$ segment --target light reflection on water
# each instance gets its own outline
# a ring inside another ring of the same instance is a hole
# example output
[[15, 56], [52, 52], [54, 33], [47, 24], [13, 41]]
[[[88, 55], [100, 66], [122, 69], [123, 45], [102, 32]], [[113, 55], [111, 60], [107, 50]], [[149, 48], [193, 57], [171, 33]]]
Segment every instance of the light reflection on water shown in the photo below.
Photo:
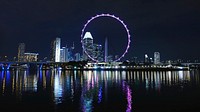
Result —
[[55, 71], [54, 76], [54, 95], [55, 99], [54, 100], [56, 104], [61, 103], [62, 103], [62, 97], [63, 89], [62, 85], [63, 87], [63, 82], [61, 74], [61, 71]]
[[127, 105], [126, 112], [131, 112], [132, 106], [132, 91], [129, 85], [124, 81], [123, 82], [123, 89], [126, 95]]
[[15, 70], [17, 71], [0, 71], [0, 89], [1, 95], [8, 94], [13, 93], [11, 94], [16, 94], [17, 97], [23, 96], [23, 92], [31, 92], [36, 93], [39, 91], [49, 90], [47, 89], [50, 88], [50, 92], [52, 96], [51, 100], [57, 105], [70, 100], [72, 102], [77, 101], [75, 97], [80, 96], [80, 110], [87, 112], [93, 111], [95, 107], [102, 104], [106, 104], [107, 101], [110, 101], [110, 92], [113, 92], [109, 88], [114, 88], [119, 90], [120, 98], [116, 101], [123, 99], [127, 99], [123, 102], [125, 102], [126, 106], [124, 106], [126, 112], [130, 112], [134, 110], [133, 101], [134, 103], [133, 95], [134, 93], [133, 86], [137, 86], [142, 85], [147, 91], [151, 89], [157, 90], [158, 94], [163, 86], [169, 86], [178, 85], [182, 83], [192, 82], [199, 85], [199, 75], [194, 75], [197, 73], [194, 71], [67, 71], [53, 70], [39, 71], [32, 73], [25, 71]]

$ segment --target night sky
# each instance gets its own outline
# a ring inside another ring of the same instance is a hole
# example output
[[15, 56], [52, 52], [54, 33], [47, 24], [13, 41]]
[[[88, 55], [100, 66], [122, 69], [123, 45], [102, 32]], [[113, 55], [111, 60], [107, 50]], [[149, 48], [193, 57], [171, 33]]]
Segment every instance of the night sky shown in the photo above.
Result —
[[[26, 43], [26, 52], [38, 52], [40, 58], [49, 57], [50, 51], [50, 44], [56, 37], [60, 37], [62, 41], [62, 46], [66, 45], [71, 46], [74, 41], [75, 45], [75, 52], [81, 52], [82, 48], [81, 49], [80, 37], [83, 26], [87, 21], [89, 19], [97, 14], [107, 13], [116, 15], [126, 23], [131, 33], [131, 47], [128, 54], [126, 55], [124, 59], [129, 59], [132, 57], [137, 57], [142, 60], [146, 52], [152, 58], [155, 51], [161, 52], [161, 60], [170, 60], [180, 59], [189, 60], [200, 59], [199, 45], [200, 39], [200, 0], [0, 0], [0, 56], [6, 55], [9, 57], [17, 56], [18, 43]], [[103, 42], [104, 38], [108, 36], [111, 46], [111, 51], [119, 51], [124, 49], [122, 46], [126, 44], [126, 34], [121, 24], [113, 19], [104, 18], [100, 18], [94, 21], [88, 26], [88, 30], [91, 31], [95, 39], [96, 36], [96, 42]]]

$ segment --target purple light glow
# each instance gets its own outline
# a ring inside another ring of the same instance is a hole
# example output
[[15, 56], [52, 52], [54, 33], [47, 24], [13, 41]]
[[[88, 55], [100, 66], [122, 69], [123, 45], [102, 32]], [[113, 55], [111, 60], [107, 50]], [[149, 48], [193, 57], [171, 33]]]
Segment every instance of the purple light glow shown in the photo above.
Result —
[[97, 18], [102, 17], [110, 17], [114, 19], [119, 21], [124, 27], [127, 33], [128, 42], [127, 45], [126, 49], [122, 55], [117, 59], [114, 61], [120, 61], [122, 57], [123, 58], [124, 57], [127, 52], [128, 54], [128, 50], [130, 46], [130, 41], [131, 43], [130, 39], [131, 35], [130, 37], [129, 29], [128, 29], [126, 24], [121, 20], [119, 19], [120, 18], [113, 15], [107, 14], [99, 14], [101, 15], [97, 15], [93, 17], [89, 20], [87, 22], [84, 26], [82, 30], [81, 37], [81, 39], [82, 47], [87, 56], [91, 59], [96, 62], [98, 62], [98, 60], [96, 60], [88, 54], [83, 45], [83, 39], [82, 41], [85, 29], [90, 22]]
[[123, 80], [122, 86], [123, 90], [126, 94], [127, 104], [126, 112], [131, 112], [132, 108], [132, 97], [131, 93], [132, 95], [132, 90], [131, 90], [129, 85], [124, 81]]
[[130, 88], [127, 84], [127, 89], [126, 87], [127, 91], [127, 101], [128, 105], [127, 103], [127, 108], [126, 112], [131, 112], [132, 106], [132, 97], [131, 93], [132, 93]]
[[101, 103], [102, 99], [102, 87], [100, 87], [98, 93], [98, 103]]

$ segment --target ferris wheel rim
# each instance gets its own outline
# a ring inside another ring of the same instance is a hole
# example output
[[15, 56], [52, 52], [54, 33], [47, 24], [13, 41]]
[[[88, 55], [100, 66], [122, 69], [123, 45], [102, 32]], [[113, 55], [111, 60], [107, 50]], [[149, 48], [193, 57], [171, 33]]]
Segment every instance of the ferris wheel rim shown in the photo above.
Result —
[[99, 61], [93, 58], [93, 57], [88, 54], [84, 47], [83, 42], [83, 36], [86, 28], [90, 22], [98, 18], [103, 17], [109, 17], [114, 19], [118, 21], [122, 24], [125, 29], [127, 34], [128, 42], [126, 46], [126, 50], [124, 51], [120, 57], [115, 60], [114, 61], [114, 62], [119, 61], [127, 54], [130, 47], [130, 42], [131, 42], [130, 38], [131, 38], [130, 32], [126, 24], [118, 17], [114, 15], [108, 14], [102, 14], [94, 16], [90, 19], [88, 20], [87, 21], [82, 30], [81, 35], [81, 41], [83, 50], [86, 55], [91, 59], [96, 62], [97, 62]]

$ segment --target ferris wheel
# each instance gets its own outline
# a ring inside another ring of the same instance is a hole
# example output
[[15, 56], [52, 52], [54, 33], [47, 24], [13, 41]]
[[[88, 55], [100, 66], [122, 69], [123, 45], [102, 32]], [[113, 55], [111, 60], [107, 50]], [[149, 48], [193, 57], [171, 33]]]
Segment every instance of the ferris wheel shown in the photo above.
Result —
[[104, 59], [102, 59], [102, 57], [103, 53], [99, 51], [103, 50], [102, 49], [102, 46], [97, 44], [93, 44], [93, 38], [90, 32], [85, 32], [86, 27], [94, 20], [98, 18], [104, 17], [108, 17], [118, 21], [118, 22], [122, 24], [126, 31], [126, 36], [127, 40], [128, 40], [126, 44], [126, 48], [123, 52], [121, 56], [120, 56], [116, 59], [113, 61], [120, 61], [128, 52], [129, 47], [130, 49], [130, 41], [131, 43], [130, 37], [131, 37], [129, 29], [128, 29], [126, 24], [118, 17], [114, 16], [116, 15], [106, 14], [99, 14], [101, 15], [97, 15], [88, 20], [84, 26], [82, 30], [81, 36], [81, 40], [83, 51], [85, 55], [86, 56], [93, 61], [98, 62], [103, 62], [101, 61], [107, 62], [107, 56], [108, 54], [106, 50], [107, 44], [107, 39], [105, 42], [105, 48], [104, 55]]

